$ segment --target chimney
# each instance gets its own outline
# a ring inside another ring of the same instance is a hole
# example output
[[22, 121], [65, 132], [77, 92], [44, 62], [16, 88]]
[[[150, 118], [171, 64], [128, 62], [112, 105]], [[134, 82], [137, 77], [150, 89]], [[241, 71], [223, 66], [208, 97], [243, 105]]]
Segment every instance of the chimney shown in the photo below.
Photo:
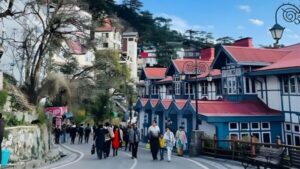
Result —
[[248, 47], [253, 47], [252, 38], [248, 37], [244, 38], [243, 38], [235, 41], [232, 45], [233, 46]]
[[203, 49], [202, 48], [201, 53], [200, 57], [201, 55], [201, 60], [206, 61], [212, 61], [214, 60], [215, 50], [215, 49], [211, 47], [209, 48]]

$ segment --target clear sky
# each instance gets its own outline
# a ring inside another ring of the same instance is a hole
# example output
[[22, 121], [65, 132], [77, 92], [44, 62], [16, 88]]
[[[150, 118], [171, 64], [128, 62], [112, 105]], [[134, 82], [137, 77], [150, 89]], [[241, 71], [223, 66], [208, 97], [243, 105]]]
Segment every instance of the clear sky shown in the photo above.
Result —
[[[141, 0], [144, 5], [143, 10], [148, 10], [156, 16], [163, 16], [172, 19], [172, 28], [179, 31], [183, 32], [188, 29], [202, 30], [213, 33], [214, 38], [229, 36], [237, 39], [240, 37], [252, 37], [255, 46], [273, 44], [274, 42], [269, 32], [269, 28], [273, 26], [275, 22], [274, 18], [277, 7], [284, 3], [291, 3], [300, 6], [300, 0]], [[288, 45], [296, 43], [300, 43], [300, 25], [296, 25], [285, 21], [282, 18], [282, 13], [279, 12], [278, 16], [279, 20], [278, 21], [282, 26], [286, 28], [282, 40], [279, 42]]]

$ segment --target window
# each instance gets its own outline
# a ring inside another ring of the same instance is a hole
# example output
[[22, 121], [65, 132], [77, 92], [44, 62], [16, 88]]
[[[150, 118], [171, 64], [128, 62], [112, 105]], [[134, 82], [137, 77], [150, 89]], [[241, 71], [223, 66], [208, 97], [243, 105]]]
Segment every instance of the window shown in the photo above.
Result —
[[252, 93], [256, 93], [256, 89], [255, 82], [254, 80], [251, 80], [251, 83]]
[[103, 48], [108, 48], [108, 43], [103, 43]]
[[239, 124], [241, 125], [240, 126], [241, 130], [249, 130], [249, 124], [244, 122], [243, 122]]
[[262, 122], [261, 125], [262, 130], [269, 130], [270, 128], [270, 123], [268, 122]]
[[262, 139], [263, 143], [271, 143], [271, 136], [270, 132], [263, 132], [262, 135]]
[[291, 77], [289, 81], [290, 83], [290, 92], [292, 93], [296, 93], [296, 78], [295, 77]]
[[286, 134], [286, 144], [288, 145], [292, 145], [292, 138], [291, 134]]
[[244, 140], [249, 138], [250, 136], [251, 135], [247, 132], [243, 132], [245, 133], [241, 133], [241, 139]]
[[128, 41], [134, 41], [134, 39], [133, 38], [129, 38]]
[[207, 95], [208, 93], [208, 86], [207, 82], [205, 82], [201, 84], [201, 94], [203, 95]]
[[239, 133], [233, 132], [231, 133], [229, 133], [229, 139], [234, 139], [238, 140], [239, 138]]
[[246, 93], [250, 93], [250, 79], [249, 78], [245, 78], [246, 92]]
[[227, 78], [227, 84], [228, 90], [228, 94], [236, 94], [236, 78], [234, 77], [230, 77], [232, 78]]
[[180, 95], [181, 94], [181, 90], [180, 79], [179, 77], [174, 77], [175, 87], [175, 93], [176, 95]]
[[294, 141], [295, 145], [294, 143], [295, 146], [300, 146], [300, 135], [295, 135], [294, 137]]
[[150, 81], [146, 80], [148, 81], [145, 81], [145, 85], [146, 95], [149, 95], [149, 91]]
[[299, 133], [300, 133], [299, 125], [294, 124], [294, 132]]
[[287, 131], [291, 131], [291, 125], [289, 124], [285, 124], [285, 130]]
[[258, 122], [252, 122], [251, 125], [251, 130], [259, 130], [260, 128], [260, 126]]
[[185, 83], [185, 94], [187, 95], [191, 94], [191, 96], [194, 92], [193, 91], [193, 86], [189, 83]]
[[152, 85], [151, 88], [151, 93], [154, 95], [158, 94], [157, 93], [157, 89], [156, 85]]
[[167, 94], [170, 95], [173, 93], [172, 90], [172, 86], [168, 86], [167, 89]]
[[222, 93], [222, 89], [221, 82], [218, 80], [219, 81], [215, 81], [216, 93], [216, 95], [221, 95]]
[[260, 133], [258, 132], [253, 132], [250, 134], [256, 138], [258, 142], [261, 142]]
[[102, 33], [102, 37], [110, 38], [109, 37], [109, 33]]
[[230, 123], [229, 124], [229, 130], [238, 130], [238, 123], [232, 123], [234, 122]]
[[284, 78], [283, 81], [283, 89], [284, 93], [289, 93], [289, 83], [288, 78]]

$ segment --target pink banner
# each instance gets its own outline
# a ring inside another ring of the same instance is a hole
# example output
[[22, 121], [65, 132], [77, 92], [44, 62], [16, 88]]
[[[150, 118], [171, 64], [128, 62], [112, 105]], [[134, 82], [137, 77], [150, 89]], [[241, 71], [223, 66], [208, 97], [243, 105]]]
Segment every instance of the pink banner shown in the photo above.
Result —
[[66, 107], [49, 107], [45, 109], [46, 113], [49, 113], [54, 116], [61, 116], [65, 113], [68, 112], [68, 108]]

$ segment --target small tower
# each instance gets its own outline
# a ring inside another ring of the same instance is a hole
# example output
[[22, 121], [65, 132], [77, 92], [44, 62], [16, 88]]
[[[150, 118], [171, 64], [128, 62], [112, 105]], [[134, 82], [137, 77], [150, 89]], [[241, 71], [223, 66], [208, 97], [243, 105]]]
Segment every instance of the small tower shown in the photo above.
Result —
[[137, 65], [137, 49], [138, 33], [136, 32], [124, 32], [122, 36], [122, 59], [121, 59], [123, 63], [126, 63], [131, 72], [131, 76], [130, 76], [135, 82], [138, 80]]

